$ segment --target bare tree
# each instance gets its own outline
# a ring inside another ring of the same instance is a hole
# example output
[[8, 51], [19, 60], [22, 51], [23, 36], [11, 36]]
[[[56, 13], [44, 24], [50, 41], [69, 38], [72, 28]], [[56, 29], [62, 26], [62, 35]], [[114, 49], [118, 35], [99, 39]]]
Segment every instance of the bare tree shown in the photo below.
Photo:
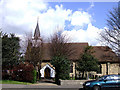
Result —
[[[106, 29], [102, 32], [100, 33], [101, 39], [101, 41], [105, 43], [105, 44], [110, 46], [119, 56], [120, 54], [120, 6], [119, 4], [118, 7], [112, 9], [114, 10], [110, 11], [109, 12], [107, 22], [108, 29]], [[120, 4], [120, 2], [118, 3]]]
[[39, 76], [40, 72], [42, 60], [43, 50], [43, 41], [40, 37], [40, 39], [36, 38], [38, 39], [30, 38], [26, 38], [27, 45], [26, 43], [27, 47], [25, 55], [25, 60], [33, 64], [36, 70], [36, 65], [38, 67], [37, 70], [38, 74], [38, 78], [40, 78], [40, 74]]
[[70, 67], [70, 63], [69, 56], [70, 56], [75, 53], [74, 52], [75, 49], [73, 48], [71, 43], [67, 43], [69, 42], [69, 37], [68, 39], [66, 35], [62, 35], [62, 33], [60, 32], [55, 33], [51, 38], [50, 41], [50, 49], [52, 58], [51, 63], [55, 68], [55, 73], [56, 71], [55, 78], [56, 83], [60, 82], [59, 81], [59, 79], [69, 79]]
[[51, 36], [50, 41], [50, 46], [51, 56], [64, 56], [68, 58], [70, 56], [71, 56], [72, 53], [73, 55], [74, 50], [71, 43], [69, 43], [69, 39], [70, 41], [69, 37], [66, 36], [68, 35], [64, 35], [60, 32], [57, 32], [52, 35], [54, 36]]
[[32, 39], [32, 32], [27, 32], [29, 33], [24, 33], [24, 35], [20, 40], [20, 42], [21, 50], [20, 50], [23, 56], [24, 56], [28, 47], [28, 44], [33, 41], [31, 41]]

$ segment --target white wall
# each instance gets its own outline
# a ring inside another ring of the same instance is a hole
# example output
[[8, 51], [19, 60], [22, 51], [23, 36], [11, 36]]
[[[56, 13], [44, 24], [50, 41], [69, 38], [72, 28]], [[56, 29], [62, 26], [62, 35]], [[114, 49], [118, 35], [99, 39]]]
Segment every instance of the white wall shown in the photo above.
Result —
[[46, 68], [49, 68], [50, 70], [50, 77], [54, 78], [55, 76], [55, 70], [48, 64], [47, 64], [40, 70], [41, 76], [43, 79], [44, 77], [44, 72]]

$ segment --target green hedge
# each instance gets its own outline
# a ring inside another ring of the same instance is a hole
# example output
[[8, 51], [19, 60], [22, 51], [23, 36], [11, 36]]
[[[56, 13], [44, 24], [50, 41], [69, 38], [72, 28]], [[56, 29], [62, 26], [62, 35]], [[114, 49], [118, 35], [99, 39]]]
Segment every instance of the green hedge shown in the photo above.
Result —
[[33, 78], [32, 83], [36, 83], [37, 79], [37, 74], [36, 70], [33, 70]]

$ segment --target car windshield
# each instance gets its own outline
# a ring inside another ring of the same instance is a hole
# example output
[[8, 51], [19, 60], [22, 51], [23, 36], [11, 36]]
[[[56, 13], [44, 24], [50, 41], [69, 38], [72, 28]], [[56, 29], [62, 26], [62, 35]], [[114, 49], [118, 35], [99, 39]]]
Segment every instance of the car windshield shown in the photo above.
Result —
[[107, 76], [103, 76], [97, 79], [98, 81], [102, 81], [106, 79], [107, 80], [114, 80], [112, 79], [116, 80], [120, 80], [120, 75], [111, 75]]
[[100, 81], [104, 80], [106, 77], [107, 76], [103, 76], [99, 78], [96, 80]]

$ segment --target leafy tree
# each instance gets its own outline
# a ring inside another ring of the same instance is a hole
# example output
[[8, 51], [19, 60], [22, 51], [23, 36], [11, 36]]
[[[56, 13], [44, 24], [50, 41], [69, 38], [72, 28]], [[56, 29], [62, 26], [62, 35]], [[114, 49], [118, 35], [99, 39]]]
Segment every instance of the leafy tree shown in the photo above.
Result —
[[108, 28], [104, 30], [104, 31], [100, 33], [101, 39], [100, 37], [101, 42], [102, 42], [107, 45], [109, 45], [119, 56], [120, 54], [120, 3], [119, 1], [118, 6], [119, 7], [113, 8], [114, 9], [108, 12], [109, 14], [108, 15], [107, 24]]
[[55, 67], [56, 75], [55, 76], [57, 84], [59, 80], [59, 79], [66, 80], [64, 79], [69, 79], [70, 67], [70, 61], [66, 58], [63, 56], [54, 56], [52, 59], [51, 64]]
[[94, 53], [92, 50], [93, 47], [91, 46], [87, 46], [84, 50], [84, 51], [77, 63], [77, 65], [76, 69], [80, 72], [82, 72], [82, 79], [84, 76], [84, 72], [97, 71], [98, 69], [98, 60], [91, 54]]
[[56, 73], [55, 78], [57, 84], [58, 82], [58, 80], [61, 79], [67, 79], [69, 78], [70, 68], [70, 63], [68, 59], [68, 58], [73, 52], [73, 47], [72, 49], [71, 44], [67, 43], [69, 39], [64, 35], [61, 34], [61, 32], [58, 32], [56, 33], [51, 37], [50, 42], [50, 49], [52, 58], [51, 63], [55, 68]]
[[19, 42], [20, 41], [19, 37], [17, 37], [13, 34], [7, 35], [9, 34], [3, 34], [2, 37], [2, 65], [3, 67], [7, 66], [11, 66], [12, 69], [12, 66], [18, 63], [19, 58], [20, 54], [19, 51], [20, 47]]

